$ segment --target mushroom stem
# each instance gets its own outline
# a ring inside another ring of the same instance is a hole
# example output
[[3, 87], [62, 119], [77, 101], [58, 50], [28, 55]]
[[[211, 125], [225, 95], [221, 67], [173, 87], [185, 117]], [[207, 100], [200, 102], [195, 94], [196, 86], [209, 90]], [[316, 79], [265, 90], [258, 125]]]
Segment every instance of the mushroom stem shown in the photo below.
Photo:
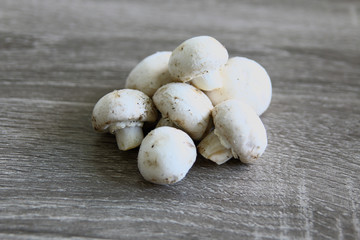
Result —
[[215, 135], [214, 131], [209, 134], [202, 140], [198, 146], [198, 150], [201, 155], [207, 159], [211, 160], [219, 165], [224, 163], [233, 157], [231, 150], [227, 148], [222, 145], [219, 138]]
[[141, 143], [144, 137], [143, 132], [141, 127], [136, 126], [134, 127], [127, 127], [119, 129], [115, 131], [116, 139], [118, 147], [120, 150], [124, 151], [138, 147]]
[[220, 88], [223, 86], [222, 81], [222, 77], [219, 70], [215, 70], [217, 71], [213, 71], [205, 73], [193, 79], [192, 80], [192, 84], [196, 87], [202, 90], [209, 91]]

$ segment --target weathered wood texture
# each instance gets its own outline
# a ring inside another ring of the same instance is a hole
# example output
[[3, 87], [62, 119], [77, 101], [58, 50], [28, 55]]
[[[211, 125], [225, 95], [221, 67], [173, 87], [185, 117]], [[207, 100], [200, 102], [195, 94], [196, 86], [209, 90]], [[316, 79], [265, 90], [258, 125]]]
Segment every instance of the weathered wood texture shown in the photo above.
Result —
[[[108, 238], [141, 239], [360, 239], [360, 17], [360, 1], [320, 0], [195, 1], [125, 1], [65, 0], [61, 1], [39, 0], [0, 0], [0, 239]], [[273, 81], [273, 100], [270, 108], [262, 117], [268, 131], [269, 145], [264, 155], [255, 165], [247, 166], [234, 159], [220, 167], [199, 157], [184, 181], [172, 186], [157, 186], [144, 181], [138, 171], [136, 163], [137, 151], [119, 152], [113, 136], [97, 134], [91, 128], [90, 117], [93, 106], [100, 97], [111, 90], [122, 88], [127, 74], [143, 58], [159, 50], [172, 50], [182, 41], [190, 37], [204, 34], [214, 36], [226, 46], [232, 56], [245, 56], [260, 62], [268, 71]]]

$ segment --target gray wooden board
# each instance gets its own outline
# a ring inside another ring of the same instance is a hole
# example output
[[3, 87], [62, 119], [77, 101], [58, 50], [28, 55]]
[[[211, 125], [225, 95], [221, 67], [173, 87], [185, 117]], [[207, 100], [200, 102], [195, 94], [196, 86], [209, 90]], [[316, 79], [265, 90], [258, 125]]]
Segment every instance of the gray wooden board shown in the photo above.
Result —
[[[0, 0], [0, 239], [88, 239], [92, 238], [127, 239], [360, 239], [360, 16], [360, 1], [312, 0], [200, 1], [125, 1], [65, 0], [61, 1], [39, 0]], [[90, 120], [92, 108], [98, 99], [109, 91], [122, 88], [129, 72], [141, 59], [157, 51], [173, 49], [184, 40], [196, 35], [211, 35], [221, 41], [227, 48], [231, 56], [244, 56], [256, 60], [266, 68], [272, 78], [273, 98], [269, 110], [261, 117], [267, 129], [269, 142], [266, 152], [256, 164], [247, 166], [234, 159], [220, 166], [199, 157], [185, 179], [179, 183], [171, 186], [158, 186], [144, 181], [137, 169], [137, 149], [120, 153], [112, 135], [96, 133], [92, 130]]]

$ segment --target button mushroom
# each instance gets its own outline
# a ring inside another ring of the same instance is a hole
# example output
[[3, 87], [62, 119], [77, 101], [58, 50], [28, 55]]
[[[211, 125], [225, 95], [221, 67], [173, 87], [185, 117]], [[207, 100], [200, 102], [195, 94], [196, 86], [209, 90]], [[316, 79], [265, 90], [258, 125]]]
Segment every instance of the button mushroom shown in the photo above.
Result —
[[130, 73], [126, 80], [125, 88], [134, 89], [140, 90], [146, 94], [150, 97], [152, 97], [156, 90], [163, 85], [167, 83], [175, 81], [175, 80], [170, 74], [168, 70], [168, 64], [171, 52], [167, 51], [163, 51], [161, 52], [157, 52], [149, 56], [144, 59], [139, 63], [134, 68]]
[[101, 132], [109, 132], [116, 135], [116, 138], [119, 149], [125, 151], [139, 146], [143, 138], [142, 126], [145, 121], [155, 122], [157, 118], [157, 112], [150, 98], [145, 94], [137, 90], [127, 89], [115, 90], [105, 95], [98, 101], [94, 107], [92, 115], [92, 125], [95, 130]]
[[222, 44], [212, 37], [206, 36], [199, 36], [187, 40], [182, 43], [173, 51], [169, 61], [169, 71], [172, 76], [179, 79], [183, 82], [186, 82], [192, 80], [192, 84], [198, 88], [204, 90], [213, 90], [222, 86], [222, 80], [220, 72], [221, 69], [228, 60], [228, 52]]
[[154, 104], [161, 113], [163, 118], [167, 118], [173, 122], [178, 127], [187, 133], [195, 140], [200, 140], [209, 125], [211, 110], [213, 107], [210, 100], [208, 98], [203, 92], [188, 84], [184, 83], [170, 83], [163, 86], [156, 91], [153, 97]]
[[270, 78], [265, 69], [261, 65], [254, 61], [243, 57], [234, 57], [229, 60], [223, 69], [222, 73], [223, 79], [223, 86], [220, 88], [206, 93], [212, 102], [214, 106], [225, 100], [232, 99], [240, 100], [251, 106], [259, 116], [267, 109], [270, 103], [272, 95], [272, 87]]
[[203, 139], [198, 146], [199, 153], [206, 158], [220, 164], [224, 163], [232, 157], [238, 158], [245, 163], [252, 163], [262, 155], [267, 145], [267, 137], [265, 128], [262, 122], [258, 116], [250, 106], [237, 100], [228, 100], [216, 105], [212, 111], [212, 115], [215, 127], [214, 131]]
[[138, 167], [141, 174], [146, 180], [158, 184], [173, 184], [183, 179], [196, 160], [196, 148], [191, 138], [184, 132], [175, 128], [163, 126], [152, 130], [143, 140], [140, 147], [138, 157]]

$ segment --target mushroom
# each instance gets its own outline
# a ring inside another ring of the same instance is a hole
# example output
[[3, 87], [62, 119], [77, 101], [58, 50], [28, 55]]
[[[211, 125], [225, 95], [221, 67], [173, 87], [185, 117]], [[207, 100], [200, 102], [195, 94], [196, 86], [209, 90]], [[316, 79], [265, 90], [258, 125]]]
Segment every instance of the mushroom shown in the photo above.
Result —
[[101, 132], [109, 132], [116, 135], [116, 138], [119, 149], [125, 151], [139, 146], [143, 138], [143, 134], [142, 127], [144, 122], [147, 121], [154, 122], [157, 118], [157, 112], [150, 98], [141, 91], [129, 89], [124, 89], [120, 90], [115, 90], [105, 95], [98, 101], [94, 107], [92, 115], [92, 125], [95, 130]]
[[200, 140], [209, 125], [211, 110], [213, 107], [210, 100], [208, 98], [203, 92], [188, 84], [184, 83], [170, 83], [163, 86], [156, 91], [153, 97], [154, 104], [161, 113], [163, 118], [167, 118], [173, 122], [178, 127], [187, 133], [195, 140]]
[[179, 79], [183, 82], [187, 82], [191, 80], [193, 85], [202, 90], [213, 90], [222, 86], [222, 78], [220, 72], [221, 69], [228, 60], [228, 53], [224, 46], [214, 38], [209, 36], [199, 36], [187, 40], [180, 44], [172, 53], [169, 62], [169, 71], [172, 76]]
[[212, 115], [215, 127], [214, 131], [205, 137], [198, 146], [199, 153], [204, 157], [220, 164], [224, 163], [232, 157], [239, 158], [244, 163], [252, 163], [262, 155], [267, 145], [267, 137], [265, 128], [261, 120], [252, 108], [246, 104], [237, 100], [231, 99], [216, 105], [212, 111]]
[[138, 167], [141, 174], [147, 181], [158, 184], [173, 184], [183, 179], [196, 160], [196, 148], [192, 139], [184, 132], [175, 128], [164, 126], [165, 127], [160, 127], [153, 130], [144, 138], [141, 144], [138, 155]]
[[259, 64], [257, 62], [247, 58], [241, 57], [236, 57], [229, 59], [222, 71], [223, 81], [223, 86], [220, 88], [206, 93], [212, 102], [214, 106], [228, 99], [235, 99], [243, 101], [252, 107], [259, 116], [266, 111], [270, 103], [272, 95], [272, 87], [270, 78], [265, 69]]
[[170, 74], [168, 70], [168, 64], [171, 53], [172, 52], [167, 51], [157, 52], [149, 56], [144, 59], [133, 68], [126, 80], [125, 88], [134, 89], [140, 90], [146, 94], [150, 97], [152, 97], [156, 90], [163, 85], [167, 83], [175, 81], [175, 80]]

